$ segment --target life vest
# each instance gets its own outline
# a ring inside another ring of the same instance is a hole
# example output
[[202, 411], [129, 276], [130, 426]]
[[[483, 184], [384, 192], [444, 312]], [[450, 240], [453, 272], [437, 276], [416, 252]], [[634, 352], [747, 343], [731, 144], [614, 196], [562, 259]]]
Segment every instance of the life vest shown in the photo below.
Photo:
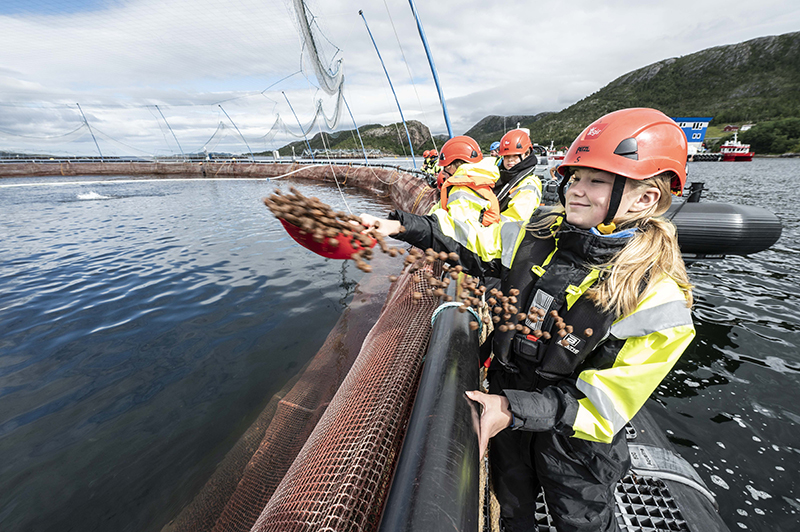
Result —
[[[585, 297], [585, 292], [599, 280], [600, 271], [585, 264], [588, 256], [601, 262], [609, 259], [628, 242], [628, 238], [604, 238], [576, 228], [562, 229], [554, 238], [538, 238], [531, 233], [526, 234], [515, 256], [513, 267], [507, 273], [503, 286], [518, 288], [518, 313], [532, 314], [541, 309], [546, 314], [535, 322], [527, 318], [520, 323], [533, 331], [537, 329], [548, 332], [552, 337], [546, 339], [516, 331], [517, 316], [513, 315], [508, 323], [510, 330], [505, 332], [495, 331], [493, 350], [497, 361], [506, 371], [514, 374], [514, 388], [533, 391], [567, 378], [576, 376], [584, 363], [606, 337], [607, 333], [617, 316], [612, 312], [602, 312], [592, 301]], [[561, 336], [554, 317], [549, 314], [554, 310], [573, 330]], [[562, 241], [563, 247], [557, 248], [557, 239]]]
[[442, 185], [440, 193], [440, 207], [446, 210], [450, 187], [460, 186], [468, 188], [472, 190], [478, 195], [489, 202], [489, 206], [480, 212], [480, 221], [483, 226], [488, 226], [501, 220], [499, 204], [497, 198], [492, 190], [496, 182], [490, 178], [466, 173], [464, 174], [451, 176]]
[[502, 212], [506, 210], [511, 199], [511, 191], [524, 180], [533, 175], [535, 170], [538, 159], [535, 153], [532, 153], [509, 170], [506, 170], [502, 165], [502, 158], [498, 158], [498, 167], [501, 177], [494, 185], [500, 189], [495, 191]]

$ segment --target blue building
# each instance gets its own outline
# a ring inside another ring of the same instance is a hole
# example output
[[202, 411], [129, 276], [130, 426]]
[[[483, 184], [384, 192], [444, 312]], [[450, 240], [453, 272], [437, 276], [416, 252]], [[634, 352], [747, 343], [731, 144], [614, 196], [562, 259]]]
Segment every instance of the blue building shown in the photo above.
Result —
[[713, 117], [671, 117], [680, 127], [686, 136], [688, 144], [688, 152], [689, 156], [702, 151], [702, 145], [704, 141], [709, 122], [711, 121]]

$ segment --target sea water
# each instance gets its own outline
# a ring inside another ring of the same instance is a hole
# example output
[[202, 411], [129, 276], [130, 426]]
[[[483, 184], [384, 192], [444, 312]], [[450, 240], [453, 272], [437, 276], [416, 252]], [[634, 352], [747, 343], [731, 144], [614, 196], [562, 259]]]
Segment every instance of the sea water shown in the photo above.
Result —
[[[277, 185], [267, 181], [152, 181], [84, 177], [0, 180], [0, 509], [0, 530], [158, 531], [196, 494], [211, 472], [276, 391], [314, 355], [346, 304], [361, 273], [350, 264], [317, 258], [289, 240], [259, 200]], [[782, 218], [784, 235], [772, 249], [755, 255], [693, 264], [688, 271], [695, 286], [697, 338], [649, 401], [648, 408], [681, 454], [693, 464], [718, 499], [721, 516], [732, 530], [789, 531], [800, 529], [800, 491], [797, 480], [800, 457], [800, 223], [794, 191], [800, 160], [758, 159], [750, 163], [689, 163], [690, 180], [705, 182], [704, 200], [763, 206]], [[341, 210], [387, 212], [388, 205], [347, 188], [344, 202], [337, 189], [303, 182], [297, 185], [305, 195], [313, 194]]]
[[797, 208], [797, 176], [800, 171], [800, 159], [757, 159], [751, 162], [689, 162], [689, 180], [706, 183], [702, 200], [760, 206], [778, 215], [783, 225], [782, 237], [771, 249], [746, 257], [729, 257], [724, 260], [695, 263], [689, 269], [690, 279], [695, 286], [693, 315], [698, 336], [653, 396], [649, 409], [682, 456], [691, 462], [717, 497], [723, 519], [732, 530], [786, 531], [800, 530], [800, 338], [800, 212]]
[[[145, 180], [137, 178], [58, 178], [0, 179], [0, 531], [137, 531], [160, 530], [198, 492], [218, 463], [272, 397], [316, 353], [344, 309], [362, 273], [350, 262], [322, 259], [294, 243], [259, 199], [281, 187], [286, 191], [291, 183], [265, 180]], [[294, 184], [303, 194], [316, 196], [340, 211], [387, 213], [387, 204], [349, 188], [343, 197], [336, 189], [307, 182]]]

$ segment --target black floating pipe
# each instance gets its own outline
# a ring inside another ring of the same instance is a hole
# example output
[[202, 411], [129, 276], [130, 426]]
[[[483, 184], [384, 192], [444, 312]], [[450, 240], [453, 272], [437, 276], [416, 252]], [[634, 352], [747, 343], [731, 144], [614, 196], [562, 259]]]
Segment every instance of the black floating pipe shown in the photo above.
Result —
[[688, 202], [674, 203], [664, 216], [671, 220], [677, 229], [678, 243], [683, 254], [714, 255], [745, 255], [765, 250], [772, 246], [780, 237], [782, 230], [781, 221], [771, 212], [758, 206], [730, 204], [713, 202]]
[[457, 530], [477, 530], [479, 515], [479, 465], [477, 432], [478, 414], [473, 402], [466, 398], [464, 391], [479, 389], [479, 366], [478, 333], [469, 329], [469, 322], [477, 319], [470, 313], [461, 313], [453, 306], [444, 309], [436, 316], [415, 402], [379, 529], [383, 532]]

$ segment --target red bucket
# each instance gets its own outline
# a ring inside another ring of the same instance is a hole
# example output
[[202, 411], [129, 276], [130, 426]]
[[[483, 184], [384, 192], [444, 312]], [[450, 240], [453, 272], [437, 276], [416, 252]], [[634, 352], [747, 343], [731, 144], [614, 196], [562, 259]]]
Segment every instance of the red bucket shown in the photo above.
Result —
[[[298, 227], [282, 219], [279, 219], [287, 232], [294, 240], [304, 247], [323, 257], [335, 259], [349, 259], [356, 253], [364, 250], [365, 248], [360, 241], [355, 240], [355, 246], [351, 242], [352, 238], [341, 234], [334, 238], [338, 241], [338, 245], [330, 245], [329, 238], [325, 238], [322, 243], [316, 242], [311, 234], [304, 231]], [[371, 241], [369, 248], [373, 247], [377, 241], [373, 237], [366, 235]]]

